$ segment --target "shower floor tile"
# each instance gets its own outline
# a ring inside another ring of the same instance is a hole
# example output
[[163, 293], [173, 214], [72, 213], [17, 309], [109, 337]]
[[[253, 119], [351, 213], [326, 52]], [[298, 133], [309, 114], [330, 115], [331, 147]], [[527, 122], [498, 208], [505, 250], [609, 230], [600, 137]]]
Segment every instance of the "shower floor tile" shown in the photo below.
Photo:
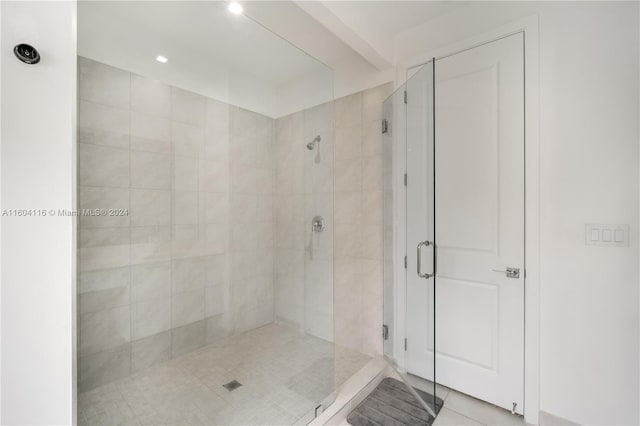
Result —
[[[291, 425], [313, 409], [340, 384], [366, 364], [370, 358], [357, 352], [341, 349], [334, 365], [334, 344], [315, 337], [301, 334], [291, 327], [280, 324], [271, 324], [224, 340], [123, 379], [80, 394], [78, 398], [78, 424], [86, 425]], [[222, 386], [234, 380], [243, 384], [231, 392]]]

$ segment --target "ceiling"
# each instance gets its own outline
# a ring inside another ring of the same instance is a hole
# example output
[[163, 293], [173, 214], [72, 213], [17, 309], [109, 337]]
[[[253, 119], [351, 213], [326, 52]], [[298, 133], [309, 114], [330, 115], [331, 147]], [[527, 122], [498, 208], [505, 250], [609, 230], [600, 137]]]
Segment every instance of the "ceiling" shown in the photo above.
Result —
[[376, 68], [382, 70], [394, 65], [394, 42], [397, 35], [409, 29], [438, 17], [465, 3], [456, 1], [312, 1], [298, 0], [296, 4], [344, 42]]
[[[269, 115], [277, 115], [279, 110], [272, 99], [292, 87], [300, 88], [307, 76], [315, 75], [316, 81], [330, 81], [316, 76], [333, 72], [335, 95], [341, 96], [392, 80], [395, 63], [394, 52], [395, 37], [400, 33], [446, 13], [462, 3], [446, 1], [240, 1], [246, 10], [244, 16], [231, 15], [223, 1], [93, 1], [79, 1], [78, 14], [78, 54], [96, 60]], [[168, 64], [160, 64], [155, 61], [157, 54], [169, 58]], [[287, 96], [292, 100], [297, 96], [290, 89]]]
[[[251, 75], [263, 83], [278, 86], [308, 73], [315, 72], [322, 68], [322, 64], [246, 17], [233, 15], [227, 9], [225, 3], [213, 1], [91, 1], [80, 3], [78, 47], [80, 55], [91, 57], [117, 56], [123, 45], [115, 40], [126, 35], [126, 47], [129, 52], [139, 52], [145, 60], [154, 59], [158, 53], [170, 58], [168, 66], [179, 66], [192, 73], [214, 71], [240, 72]], [[116, 37], [115, 27], [120, 37]]]
[[449, 1], [326, 1], [322, 3], [346, 23], [370, 34], [377, 33], [376, 36], [392, 39], [401, 32], [435, 18], [447, 12], [456, 7], [457, 3]]

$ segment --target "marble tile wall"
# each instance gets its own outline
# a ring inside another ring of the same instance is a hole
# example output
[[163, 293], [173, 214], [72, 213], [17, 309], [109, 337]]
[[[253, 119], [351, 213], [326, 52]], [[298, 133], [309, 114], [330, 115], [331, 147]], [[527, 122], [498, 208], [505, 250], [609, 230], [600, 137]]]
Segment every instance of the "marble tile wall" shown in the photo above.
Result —
[[[276, 185], [275, 189], [276, 241], [276, 318], [296, 325], [314, 335], [335, 341], [339, 345], [371, 355], [381, 353], [383, 259], [382, 142], [381, 126], [383, 101], [394, 90], [390, 83], [338, 99], [334, 102], [299, 112], [276, 120]], [[318, 213], [328, 219], [325, 234], [311, 234], [311, 219]], [[318, 133], [322, 137], [320, 163], [315, 163], [315, 152], [307, 151], [306, 146]], [[331, 285], [332, 274], [335, 282]]]
[[335, 152], [335, 305], [335, 340], [337, 345], [355, 349], [366, 354], [373, 355], [382, 353], [381, 331], [383, 298], [383, 223], [382, 142], [381, 125], [383, 100], [393, 92], [393, 84], [390, 83], [335, 100], [336, 147]]
[[106, 383], [195, 349], [226, 336], [272, 322], [274, 314], [274, 238], [273, 195], [274, 120], [257, 114], [84, 58], [79, 59], [79, 208], [84, 209], [107, 209], [106, 214], [83, 214], [79, 221], [79, 386], [81, 391]]
[[[293, 325], [305, 332], [333, 342], [333, 237], [334, 119], [334, 104], [330, 102], [289, 115], [276, 120], [275, 178], [274, 194], [276, 230], [276, 261], [275, 302], [276, 318], [280, 321]], [[315, 216], [321, 216], [326, 226], [322, 232], [312, 234], [312, 221]], [[320, 135], [320, 142], [310, 151], [306, 145]]]

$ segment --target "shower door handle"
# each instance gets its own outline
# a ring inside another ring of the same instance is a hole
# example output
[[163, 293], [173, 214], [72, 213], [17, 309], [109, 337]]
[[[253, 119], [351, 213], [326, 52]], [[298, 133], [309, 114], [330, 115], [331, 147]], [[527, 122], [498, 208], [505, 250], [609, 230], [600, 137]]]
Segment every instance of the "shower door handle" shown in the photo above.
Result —
[[432, 243], [428, 241], [423, 241], [417, 244], [417, 275], [421, 278], [429, 279], [433, 274], [426, 273], [422, 273], [421, 268], [421, 253], [422, 247], [432, 245]]

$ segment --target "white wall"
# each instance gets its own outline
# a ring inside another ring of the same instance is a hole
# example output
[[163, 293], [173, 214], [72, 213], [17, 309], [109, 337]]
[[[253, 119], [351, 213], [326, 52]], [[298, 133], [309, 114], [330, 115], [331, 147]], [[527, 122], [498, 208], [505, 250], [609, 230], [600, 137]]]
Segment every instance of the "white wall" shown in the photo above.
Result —
[[[75, 2], [2, 2], [2, 55], [1, 155], [2, 209], [70, 209], [75, 206], [76, 168], [75, 139], [76, 93]], [[2, 217], [1, 333], [2, 343], [1, 370], [2, 424], [72, 424], [74, 417], [75, 330], [75, 221], [67, 217]], [[13, 56], [12, 47], [19, 42], [27, 42], [36, 46], [42, 55], [42, 63], [32, 66], [22, 64]]]
[[[540, 3], [472, 3], [404, 33], [396, 39], [397, 63], [492, 29], [519, 18], [538, 14], [540, 26], [540, 280], [540, 410], [581, 424], [639, 424], [638, 406], [640, 396], [639, 373], [638, 210], [639, 195], [638, 172], [639, 63], [638, 2]], [[631, 224], [631, 246], [627, 248], [604, 248], [584, 245], [584, 223]]]

